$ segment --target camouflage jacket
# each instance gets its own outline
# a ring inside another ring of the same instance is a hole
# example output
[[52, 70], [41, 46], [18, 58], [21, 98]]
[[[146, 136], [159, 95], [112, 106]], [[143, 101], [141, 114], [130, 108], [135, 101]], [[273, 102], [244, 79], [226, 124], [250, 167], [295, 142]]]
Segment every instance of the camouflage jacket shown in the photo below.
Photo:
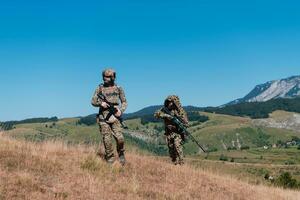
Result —
[[124, 91], [122, 88], [122, 87], [116, 85], [108, 87], [106, 87], [102, 84], [101, 83], [96, 89], [92, 98], [91, 104], [96, 107], [99, 107], [99, 118], [103, 120], [104, 119], [105, 119], [109, 112], [108, 109], [105, 109], [101, 107], [102, 100], [97, 96], [100, 94], [104, 95], [109, 103], [117, 105], [120, 109], [123, 114], [127, 107], [127, 103]]
[[[171, 133], [178, 133], [178, 129], [174, 123], [169, 119], [168, 118], [168, 114], [165, 113], [161, 110], [163, 109], [160, 109], [156, 111], [154, 115], [156, 118], [160, 118], [164, 120], [165, 128], [165, 134], [167, 135]], [[181, 119], [184, 123], [184, 124], [187, 128], [189, 122], [188, 121], [187, 115], [185, 111], [180, 115], [178, 111], [176, 110], [172, 110], [170, 111], [172, 115], [177, 117]]]

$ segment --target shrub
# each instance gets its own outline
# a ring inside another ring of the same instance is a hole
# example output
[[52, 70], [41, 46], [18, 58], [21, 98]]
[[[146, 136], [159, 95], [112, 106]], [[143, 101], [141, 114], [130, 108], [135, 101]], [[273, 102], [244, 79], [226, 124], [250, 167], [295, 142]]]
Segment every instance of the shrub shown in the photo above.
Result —
[[269, 173], [267, 173], [264, 175], [264, 179], [268, 180], [270, 177]]
[[237, 150], [237, 147], [228, 147], [227, 149], [228, 151], [233, 150]]
[[223, 154], [221, 154], [219, 160], [224, 161], [228, 161], [228, 157]]
[[289, 172], [285, 172], [281, 174], [275, 181], [275, 185], [280, 186], [286, 188], [299, 188], [299, 184], [296, 179], [292, 178], [291, 174]]
[[215, 152], [219, 150], [215, 147], [210, 147], [208, 150], [208, 152]]
[[290, 160], [286, 160], [285, 163], [285, 165], [294, 165], [296, 163], [294, 161]]
[[242, 145], [241, 150], [247, 150], [251, 148], [248, 146], [243, 146]]

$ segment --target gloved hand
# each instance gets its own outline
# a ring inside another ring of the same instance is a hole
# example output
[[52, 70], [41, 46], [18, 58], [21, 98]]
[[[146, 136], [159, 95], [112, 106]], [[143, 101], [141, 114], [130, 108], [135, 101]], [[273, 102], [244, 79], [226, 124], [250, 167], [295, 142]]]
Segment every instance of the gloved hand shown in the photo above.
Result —
[[117, 111], [114, 115], [117, 117], [121, 117], [122, 113], [119, 107], [117, 106], [115, 106], [115, 108]]
[[107, 102], [102, 102], [101, 105], [101, 107], [105, 109], [109, 107], [109, 104], [105, 103]]

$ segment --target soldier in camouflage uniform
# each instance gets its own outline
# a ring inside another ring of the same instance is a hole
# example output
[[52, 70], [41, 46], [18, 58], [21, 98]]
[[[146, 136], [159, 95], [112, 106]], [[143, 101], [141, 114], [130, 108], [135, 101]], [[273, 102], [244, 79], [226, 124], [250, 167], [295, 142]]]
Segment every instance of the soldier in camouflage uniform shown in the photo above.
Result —
[[[124, 152], [125, 152], [124, 145], [124, 137], [122, 133], [122, 129], [121, 124], [118, 118], [122, 115], [127, 107], [127, 102], [125, 97], [124, 90], [119, 86], [115, 84], [116, 72], [112, 69], [107, 69], [102, 72], [103, 84], [99, 85], [96, 90], [92, 98], [92, 105], [99, 108], [99, 114], [97, 120], [102, 136], [105, 149], [105, 158], [108, 163], [114, 163], [115, 159], [112, 141], [112, 136], [116, 140], [117, 150], [119, 157], [120, 162], [123, 166], [126, 162]], [[117, 112], [111, 115], [109, 109], [109, 104], [99, 97], [100, 93], [107, 98], [106, 99], [109, 103], [115, 107]]]
[[[183, 149], [182, 144], [184, 140], [185, 139], [183, 134], [179, 132], [178, 128], [172, 121], [172, 116], [169, 115], [163, 112], [163, 109], [159, 109], [154, 115], [155, 117], [164, 119], [166, 141], [168, 146], [169, 152], [170, 158], [171, 156], [172, 161], [175, 165], [180, 164], [180, 165], [184, 164], [183, 157]], [[184, 110], [181, 105], [179, 97], [175, 95], [172, 95], [167, 97], [164, 103], [164, 107], [165, 107], [170, 111], [173, 116], [177, 116], [178, 117], [183, 121], [185, 126], [187, 127], [188, 125], [188, 120], [186, 112]]]

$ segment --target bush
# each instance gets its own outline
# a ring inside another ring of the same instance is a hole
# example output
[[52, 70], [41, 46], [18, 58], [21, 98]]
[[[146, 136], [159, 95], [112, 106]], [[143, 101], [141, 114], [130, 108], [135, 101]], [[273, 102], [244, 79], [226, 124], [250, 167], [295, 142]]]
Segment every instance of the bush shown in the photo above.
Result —
[[285, 172], [281, 174], [275, 181], [275, 185], [280, 186], [284, 188], [299, 188], [299, 184], [295, 178], [294, 180], [289, 172]]
[[264, 175], [264, 179], [268, 180], [270, 177], [269, 173], [267, 173]]
[[233, 150], [237, 150], [237, 147], [228, 147], [227, 149], [228, 151]]
[[295, 141], [296, 143], [300, 143], [300, 138], [296, 136], [292, 136], [292, 141]]
[[189, 121], [196, 121], [200, 124], [199, 122], [205, 122], [209, 120], [209, 117], [205, 116], [206, 115], [201, 115], [199, 112], [195, 111], [188, 111], [187, 113]]
[[247, 150], [251, 148], [248, 146], [243, 146], [242, 145], [241, 150]]
[[285, 143], [281, 140], [277, 140], [276, 145], [278, 147], [282, 147], [284, 144]]
[[219, 159], [219, 160], [224, 161], [228, 161], [228, 157], [223, 154], [222, 153]]
[[6, 130], [10, 130], [13, 129], [14, 124], [11, 122], [2, 122], [4, 123], [0, 123], [0, 129]]
[[88, 126], [96, 124], [96, 114], [92, 114], [94, 115], [90, 115], [85, 117], [79, 118], [81, 119], [77, 122], [79, 125], [84, 124]]
[[290, 160], [286, 160], [285, 163], [285, 165], [294, 165], [296, 163], [294, 161]]
[[208, 152], [215, 152], [219, 150], [215, 147], [209, 147]]

